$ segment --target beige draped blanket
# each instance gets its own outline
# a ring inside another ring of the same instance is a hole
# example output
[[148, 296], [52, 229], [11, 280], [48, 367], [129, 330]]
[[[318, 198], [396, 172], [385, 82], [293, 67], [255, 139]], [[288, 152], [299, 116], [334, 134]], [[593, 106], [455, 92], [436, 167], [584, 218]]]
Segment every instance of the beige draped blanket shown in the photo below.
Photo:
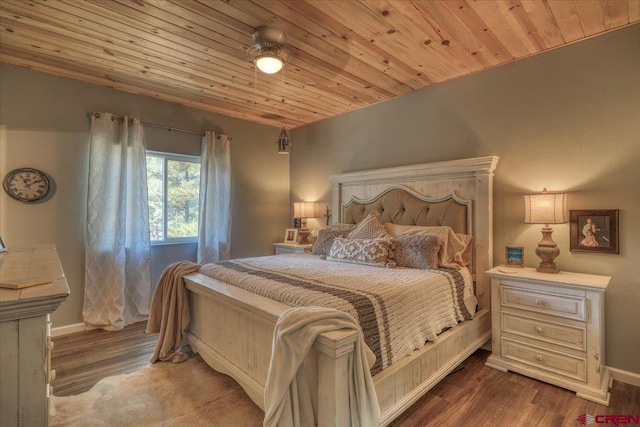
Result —
[[163, 272], [158, 282], [151, 304], [146, 333], [160, 333], [150, 362], [154, 363], [159, 360], [179, 363], [187, 359], [187, 355], [180, 352], [184, 335], [184, 331], [190, 322], [190, 312], [183, 277], [199, 270], [201, 265], [187, 261], [182, 261], [168, 266]]
[[[280, 316], [275, 328], [272, 345], [272, 352], [265, 389], [265, 412], [264, 427], [312, 427], [316, 425], [312, 402], [303, 362], [318, 335], [324, 332], [335, 331], [344, 329], [359, 330], [358, 324], [350, 315], [334, 309], [319, 307], [298, 307], [289, 309]], [[375, 356], [365, 344], [361, 332], [356, 342], [354, 355], [349, 360], [347, 379], [348, 383], [350, 408], [350, 426], [355, 427], [378, 426], [380, 419], [380, 411], [372, 377], [369, 368], [374, 364]]]

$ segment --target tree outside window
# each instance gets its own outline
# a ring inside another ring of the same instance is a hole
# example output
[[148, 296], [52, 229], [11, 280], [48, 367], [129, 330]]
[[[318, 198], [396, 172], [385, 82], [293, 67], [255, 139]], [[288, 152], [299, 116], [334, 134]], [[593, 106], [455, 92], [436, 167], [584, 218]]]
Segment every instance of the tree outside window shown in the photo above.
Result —
[[200, 161], [199, 157], [147, 151], [147, 177], [149, 204], [150, 239], [153, 243], [196, 241], [198, 234], [200, 175]]

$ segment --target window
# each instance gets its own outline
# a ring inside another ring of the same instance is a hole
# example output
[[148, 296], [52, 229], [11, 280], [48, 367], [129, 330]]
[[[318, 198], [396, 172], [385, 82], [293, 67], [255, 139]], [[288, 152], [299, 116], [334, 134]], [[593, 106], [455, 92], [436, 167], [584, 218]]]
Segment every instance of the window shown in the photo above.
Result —
[[200, 158], [196, 156], [190, 156], [148, 151], [146, 156], [149, 211], [150, 243], [165, 243], [196, 242], [198, 234], [200, 174]]

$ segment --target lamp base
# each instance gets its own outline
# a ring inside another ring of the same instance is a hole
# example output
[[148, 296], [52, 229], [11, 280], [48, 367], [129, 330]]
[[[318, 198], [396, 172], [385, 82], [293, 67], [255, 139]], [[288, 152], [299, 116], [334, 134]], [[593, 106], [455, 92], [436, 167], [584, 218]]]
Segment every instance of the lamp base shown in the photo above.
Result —
[[298, 232], [299, 238], [300, 236], [299, 244], [309, 244], [308, 238], [311, 234], [311, 230], [305, 227], [299, 229]]
[[559, 269], [553, 260], [559, 255], [560, 251], [556, 244], [552, 238], [552, 228], [548, 227], [542, 227], [542, 233], [543, 237], [535, 251], [536, 255], [540, 257], [542, 261], [536, 270], [539, 272], [557, 274]]

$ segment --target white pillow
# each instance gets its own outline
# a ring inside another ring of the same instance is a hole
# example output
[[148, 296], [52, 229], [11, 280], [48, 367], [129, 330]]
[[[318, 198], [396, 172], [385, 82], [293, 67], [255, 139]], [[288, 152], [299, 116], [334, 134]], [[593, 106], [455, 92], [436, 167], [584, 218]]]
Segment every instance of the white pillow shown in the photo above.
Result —
[[390, 235], [394, 237], [412, 235], [434, 235], [440, 240], [441, 244], [438, 256], [438, 263], [440, 267], [451, 268], [459, 268], [468, 265], [463, 256], [473, 237], [469, 235], [461, 234], [456, 234], [450, 226], [423, 226], [401, 225], [390, 223], [386, 223], [385, 228]]
[[395, 267], [395, 262], [390, 260], [392, 240], [382, 238], [368, 239], [353, 239], [337, 237], [336, 236], [326, 259], [334, 261], [373, 265], [383, 267]]
[[357, 225], [355, 229], [350, 232], [347, 236], [350, 239], [370, 239], [385, 238], [390, 240], [392, 238], [385, 229], [384, 225], [379, 221], [377, 212], [371, 212], [359, 223]]

